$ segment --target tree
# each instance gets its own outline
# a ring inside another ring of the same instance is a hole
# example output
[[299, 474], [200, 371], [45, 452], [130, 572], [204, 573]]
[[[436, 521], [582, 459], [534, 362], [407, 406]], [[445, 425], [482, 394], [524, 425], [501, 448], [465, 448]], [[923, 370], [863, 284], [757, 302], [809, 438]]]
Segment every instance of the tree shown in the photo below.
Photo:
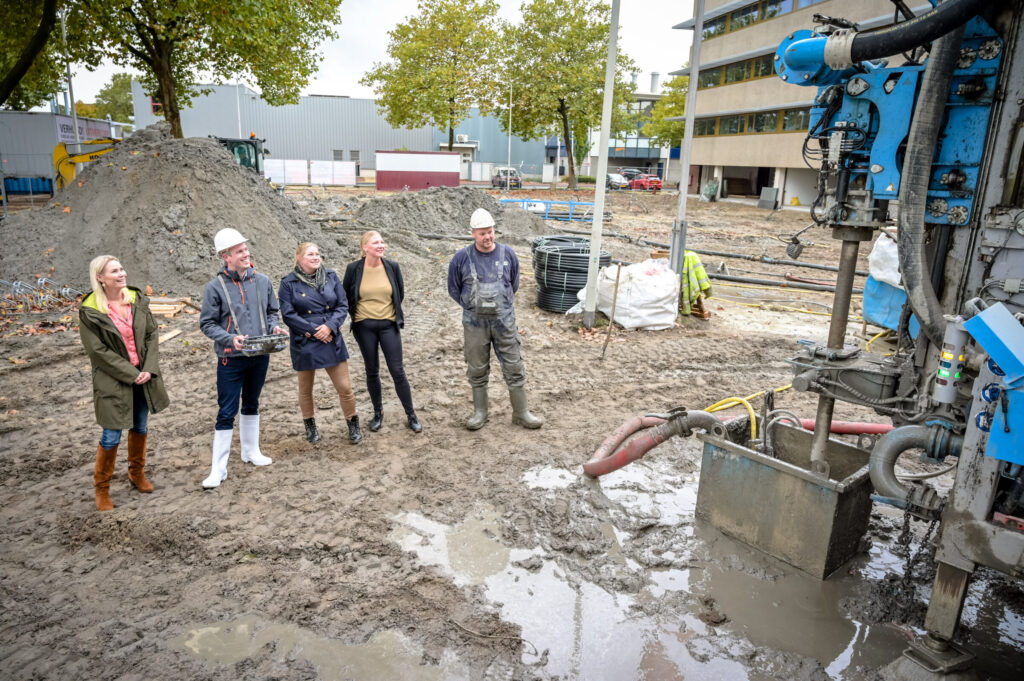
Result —
[[[561, 130], [561, 135], [569, 144], [571, 130], [584, 130], [598, 126], [601, 118], [610, 18], [609, 6], [595, 0], [532, 0], [522, 8], [522, 22], [509, 30], [503, 43], [509, 46], [510, 53], [504, 65], [504, 78], [492, 98], [496, 103], [495, 114], [507, 132], [508, 120], [507, 97], [510, 84], [513, 92], [512, 133], [524, 139], [541, 139], [553, 128]], [[633, 118], [627, 113], [626, 102], [632, 98], [633, 86], [624, 75], [632, 70], [631, 60], [620, 52], [617, 59], [617, 70], [611, 127], [614, 134], [631, 130]], [[576, 188], [575, 152], [569, 148], [567, 155], [569, 164], [569, 187]]]
[[94, 103], [87, 103], [80, 100], [75, 102], [75, 111], [77, 115], [81, 117], [96, 118], [100, 117], [97, 110], [97, 105]]
[[62, 73], [63, 64], [50, 39], [57, 22], [58, 0], [5, 0], [0, 6], [0, 106], [20, 110], [29, 109], [43, 102], [58, 88]]
[[114, 73], [109, 83], [103, 86], [99, 92], [95, 104], [97, 118], [105, 118], [109, 115], [113, 121], [122, 122], [127, 122], [131, 120], [134, 112], [132, 98], [131, 85], [133, 77], [130, 73]]
[[219, 83], [233, 79], [251, 79], [261, 91], [262, 99], [273, 105], [297, 103], [300, 90], [313, 72], [319, 59], [316, 49], [322, 41], [337, 36], [330, 26], [338, 22], [338, 10], [341, 0], [248, 0], [244, 2], [224, 2], [220, 0], [74, 0], [87, 22], [87, 27], [114, 64], [131, 67], [142, 73], [141, 81], [146, 91], [158, 95], [174, 136], [181, 137], [180, 106], [187, 106], [196, 94], [200, 73]]
[[685, 115], [685, 104], [689, 83], [689, 76], [681, 75], [672, 79], [666, 83], [662, 98], [655, 103], [651, 112], [650, 120], [643, 126], [643, 134], [650, 138], [653, 145], [661, 147], [675, 147], [681, 144], [685, 131], [685, 120], [671, 121], [666, 119], [672, 117], [680, 117]]
[[389, 32], [390, 40], [388, 51], [391, 62], [374, 64], [359, 82], [374, 89], [380, 111], [392, 126], [413, 128], [429, 124], [448, 131], [448, 151], [453, 149], [455, 127], [468, 117], [472, 106], [479, 104], [483, 112], [488, 111], [487, 93], [493, 90], [494, 52], [499, 40], [496, 0], [422, 0], [418, 5], [419, 14]]

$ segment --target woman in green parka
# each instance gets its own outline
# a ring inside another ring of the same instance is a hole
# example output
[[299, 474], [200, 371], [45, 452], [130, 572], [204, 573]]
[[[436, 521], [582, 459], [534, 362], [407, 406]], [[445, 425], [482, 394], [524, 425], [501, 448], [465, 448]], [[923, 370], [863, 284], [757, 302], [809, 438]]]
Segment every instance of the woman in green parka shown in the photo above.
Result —
[[114, 509], [109, 490], [123, 429], [128, 428], [128, 479], [140, 492], [149, 493], [155, 489], [144, 474], [146, 451], [148, 414], [163, 410], [169, 403], [159, 367], [157, 326], [150, 311], [148, 299], [139, 289], [127, 285], [127, 273], [113, 255], [101, 255], [90, 262], [90, 278], [93, 291], [83, 301], [80, 308], [80, 338], [92, 365], [93, 398], [97, 422], [103, 430], [97, 451], [94, 477], [97, 508], [101, 511]]

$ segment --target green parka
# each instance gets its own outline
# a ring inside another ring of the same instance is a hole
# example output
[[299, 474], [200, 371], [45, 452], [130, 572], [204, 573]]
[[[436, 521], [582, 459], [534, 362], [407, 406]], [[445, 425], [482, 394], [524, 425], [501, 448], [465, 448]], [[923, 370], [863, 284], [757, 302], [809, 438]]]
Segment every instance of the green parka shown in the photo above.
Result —
[[97, 423], [103, 428], [123, 430], [131, 428], [133, 421], [133, 382], [142, 371], [149, 372], [153, 377], [142, 386], [151, 413], [156, 413], [169, 406], [169, 399], [160, 373], [157, 326], [149, 308], [148, 300], [139, 289], [128, 286], [132, 301], [134, 338], [141, 368], [137, 368], [131, 364], [123, 338], [109, 317], [98, 308], [94, 293], [90, 293], [82, 302], [79, 313], [81, 340], [92, 366], [93, 398]]

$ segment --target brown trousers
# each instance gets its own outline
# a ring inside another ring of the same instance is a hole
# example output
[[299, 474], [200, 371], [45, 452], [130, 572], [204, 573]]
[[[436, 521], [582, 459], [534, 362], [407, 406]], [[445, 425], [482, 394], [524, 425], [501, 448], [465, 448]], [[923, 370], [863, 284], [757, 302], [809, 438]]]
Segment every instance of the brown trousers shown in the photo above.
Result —
[[[336, 366], [325, 369], [333, 384], [338, 394], [341, 406], [346, 420], [350, 420], [356, 413], [356, 404], [347, 361], [343, 361]], [[298, 394], [300, 410], [304, 419], [314, 417], [314, 406], [312, 393], [315, 376], [315, 369], [306, 371], [298, 371]]]

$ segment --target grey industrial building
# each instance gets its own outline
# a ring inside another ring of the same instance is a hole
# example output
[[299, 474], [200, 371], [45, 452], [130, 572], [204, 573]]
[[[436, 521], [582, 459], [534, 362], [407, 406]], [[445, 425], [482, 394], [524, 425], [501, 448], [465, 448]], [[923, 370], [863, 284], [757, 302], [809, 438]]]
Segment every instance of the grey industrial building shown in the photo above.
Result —
[[[426, 126], [410, 129], [392, 127], [378, 110], [376, 102], [371, 99], [316, 95], [302, 96], [296, 105], [270, 106], [253, 89], [240, 85], [201, 85], [209, 93], [195, 97], [191, 106], [180, 111], [184, 136], [248, 137], [252, 133], [263, 139], [273, 158], [357, 162], [362, 174], [375, 169], [375, 150], [436, 151], [447, 147], [448, 133]], [[503, 133], [497, 120], [482, 116], [474, 109], [469, 118], [457, 127], [455, 151], [462, 153], [463, 160], [505, 165], [508, 155], [508, 137]], [[540, 175], [544, 158], [544, 142], [511, 138], [511, 162], [527, 175]], [[132, 84], [135, 123], [140, 128], [159, 122], [159, 105], [146, 95], [138, 82]]]

